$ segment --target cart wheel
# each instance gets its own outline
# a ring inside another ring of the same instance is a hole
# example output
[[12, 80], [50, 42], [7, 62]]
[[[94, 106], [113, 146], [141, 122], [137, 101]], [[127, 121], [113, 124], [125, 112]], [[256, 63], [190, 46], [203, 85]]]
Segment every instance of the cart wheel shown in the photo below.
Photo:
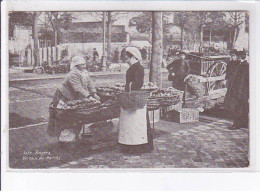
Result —
[[[211, 65], [207, 72], [207, 77], [216, 77], [221, 76], [226, 74], [226, 70], [227, 64], [223, 61], [218, 61]], [[213, 90], [224, 88], [226, 88], [226, 80], [217, 80], [219, 81], [215, 81], [207, 82], [207, 91], [209, 92]]]

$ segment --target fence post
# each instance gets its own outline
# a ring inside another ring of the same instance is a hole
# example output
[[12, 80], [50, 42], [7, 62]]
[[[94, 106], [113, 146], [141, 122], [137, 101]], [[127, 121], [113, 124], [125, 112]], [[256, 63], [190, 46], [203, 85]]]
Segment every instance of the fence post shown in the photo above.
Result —
[[39, 48], [39, 52], [38, 50], [39, 54], [39, 60], [41, 66], [42, 60], [42, 48]]
[[33, 49], [31, 49], [31, 66], [33, 66], [34, 57], [33, 56]]

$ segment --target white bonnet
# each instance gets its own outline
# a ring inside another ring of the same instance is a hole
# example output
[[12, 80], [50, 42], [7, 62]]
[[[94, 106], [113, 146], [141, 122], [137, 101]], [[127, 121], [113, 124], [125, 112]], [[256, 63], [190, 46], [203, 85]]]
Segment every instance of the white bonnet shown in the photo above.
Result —
[[126, 52], [128, 52], [132, 54], [139, 62], [140, 60], [141, 62], [142, 58], [141, 54], [138, 48], [134, 47], [127, 47], [126, 50]]
[[80, 64], [85, 64], [86, 63], [85, 59], [81, 56], [76, 56], [72, 58], [71, 63], [70, 69], [72, 69], [76, 66]]

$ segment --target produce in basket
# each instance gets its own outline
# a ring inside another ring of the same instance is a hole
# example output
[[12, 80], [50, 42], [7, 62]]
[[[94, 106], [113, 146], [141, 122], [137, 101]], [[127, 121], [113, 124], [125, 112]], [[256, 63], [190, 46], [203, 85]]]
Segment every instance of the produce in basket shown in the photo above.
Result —
[[154, 83], [150, 82], [146, 83], [145, 83], [141, 89], [144, 90], [154, 90], [158, 88]]
[[162, 89], [160, 89], [150, 93], [150, 98], [154, 98], [161, 99], [160, 104], [163, 106], [167, 106], [174, 105], [182, 101], [183, 92], [180, 91], [175, 89], [167, 89], [166, 91]]
[[100, 101], [99, 101], [95, 99], [86, 98], [82, 100], [76, 100], [68, 101], [66, 102], [67, 106], [71, 108], [72, 109], [83, 109], [92, 108], [100, 105]]
[[120, 87], [125, 87], [125, 83], [116, 83], [115, 86]]
[[119, 104], [118, 101], [117, 101], [110, 99], [108, 100], [100, 105], [102, 106], [100, 107], [107, 107], [115, 105], [118, 105]]
[[117, 94], [120, 89], [115, 87], [100, 87], [98, 88], [97, 89], [97, 94], [100, 96], [106, 97], [106, 96], [110, 97], [108, 96], [115, 96], [116, 92]]
[[151, 93], [150, 96], [153, 97], [169, 97], [173, 94], [169, 91], [167, 91], [160, 89], [159, 90], [155, 90], [157, 91]]

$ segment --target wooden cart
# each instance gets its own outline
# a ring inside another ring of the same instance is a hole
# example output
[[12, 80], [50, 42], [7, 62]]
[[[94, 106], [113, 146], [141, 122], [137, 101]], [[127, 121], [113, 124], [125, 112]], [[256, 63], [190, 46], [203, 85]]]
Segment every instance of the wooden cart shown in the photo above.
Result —
[[226, 92], [226, 80], [225, 80], [227, 64], [229, 60], [229, 56], [223, 55], [205, 56], [201, 56], [198, 54], [194, 53], [190, 53], [186, 55], [190, 65], [191, 74], [194, 74], [199, 76], [201, 82], [205, 83], [206, 87], [206, 91], [208, 95], [209, 95], [211, 99], [215, 99], [224, 96]]

